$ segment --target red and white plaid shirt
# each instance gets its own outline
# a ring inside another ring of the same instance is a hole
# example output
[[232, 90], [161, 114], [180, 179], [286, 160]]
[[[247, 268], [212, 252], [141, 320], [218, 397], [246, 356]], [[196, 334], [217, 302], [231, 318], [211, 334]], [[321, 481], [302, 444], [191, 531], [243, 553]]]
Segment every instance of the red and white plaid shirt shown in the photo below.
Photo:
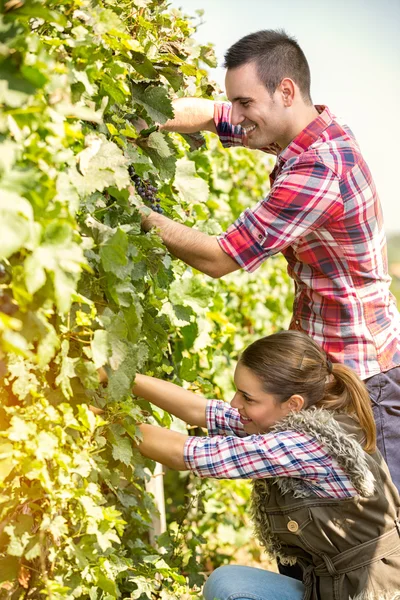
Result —
[[[333, 361], [344, 363], [352, 368], [364, 379], [400, 365], [400, 317], [394, 299], [389, 290], [390, 280], [387, 269], [386, 241], [379, 198], [370, 172], [351, 130], [336, 119], [325, 106], [316, 106], [319, 114], [278, 156], [276, 165], [270, 176], [271, 187], [268, 196], [251, 209], [246, 209], [219, 239], [222, 249], [246, 270], [253, 271], [271, 255], [282, 252], [288, 263], [288, 272], [295, 282], [295, 296], [291, 329], [302, 330], [319, 343]], [[242, 128], [230, 124], [230, 103], [215, 103], [214, 121], [223, 146], [242, 145]], [[276, 155], [281, 149], [274, 145], [263, 150]]]
[[290, 430], [249, 436], [245, 432], [238, 411], [223, 401], [211, 400], [207, 403], [206, 415], [209, 437], [189, 437], [184, 446], [184, 460], [187, 468], [200, 477], [208, 477], [222, 479], [255, 479], [279, 477], [289, 477], [300, 478], [311, 491], [321, 498], [330, 498], [343, 499], [355, 496], [357, 492], [346, 474], [334, 458], [330, 456], [323, 444], [310, 435]]

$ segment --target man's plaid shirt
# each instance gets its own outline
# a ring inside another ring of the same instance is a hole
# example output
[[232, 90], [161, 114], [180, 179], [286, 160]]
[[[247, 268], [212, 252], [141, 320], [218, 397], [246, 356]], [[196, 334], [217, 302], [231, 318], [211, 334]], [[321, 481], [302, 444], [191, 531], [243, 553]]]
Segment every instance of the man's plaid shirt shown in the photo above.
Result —
[[223, 479], [252, 479], [282, 477], [293, 477], [302, 479], [305, 485], [319, 497], [342, 499], [354, 496], [358, 493], [341, 467], [327, 452], [323, 445], [310, 435], [291, 431], [278, 432], [248, 436], [245, 432], [238, 411], [222, 401], [210, 400], [207, 405], [206, 414], [209, 437], [189, 437], [184, 446], [184, 458], [187, 468], [200, 477], [207, 477]]
[[[219, 239], [222, 249], [246, 270], [253, 271], [269, 256], [282, 252], [288, 263], [288, 272], [295, 282], [295, 298], [290, 328], [304, 331], [320, 344], [333, 361], [344, 363], [351, 367], [364, 379], [400, 365], [400, 320], [393, 296], [389, 293], [390, 278], [387, 271], [386, 241], [379, 198], [370, 172], [351, 131], [334, 117], [327, 108], [316, 107], [320, 114], [278, 156], [276, 165], [270, 176], [271, 192], [253, 208], [245, 210]], [[230, 124], [230, 103], [215, 103], [214, 121], [223, 146], [242, 145], [242, 128]], [[276, 155], [281, 149], [274, 145], [263, 150]]]

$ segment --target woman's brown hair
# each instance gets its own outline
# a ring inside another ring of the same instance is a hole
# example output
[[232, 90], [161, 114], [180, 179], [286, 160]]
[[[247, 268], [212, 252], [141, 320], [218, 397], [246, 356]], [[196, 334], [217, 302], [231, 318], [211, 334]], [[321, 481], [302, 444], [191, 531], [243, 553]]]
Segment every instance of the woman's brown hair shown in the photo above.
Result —
[[372, 411], [370, 398], [366, 387], [355, 372], [347, 366], [337, 363], [332, 364], [320, 346], [304, 333], [296, 331], [283, 331], [260, 339], [245, 349], [240, 358], [240, 363], [252, 371], [262, 381], [265, 392], [273, 395], [277, 402], [284, 402], [294, 395], [301, 395], [304, 399], [306, 408], [313, 406], [330, 410], [345, 412], [357, 419], [366, 436], [365, 451], [372, 452], [376, 450], [376, 429]]

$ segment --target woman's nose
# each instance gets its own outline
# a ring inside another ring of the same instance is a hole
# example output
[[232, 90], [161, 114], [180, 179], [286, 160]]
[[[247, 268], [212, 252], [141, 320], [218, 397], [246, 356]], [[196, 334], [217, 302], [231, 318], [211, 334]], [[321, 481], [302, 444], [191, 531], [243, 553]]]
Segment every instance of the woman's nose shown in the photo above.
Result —
[[241, 408], [240, 397], [239, 398], [237, 393], [236, 393], [230, 403], [231, 407], [236, 409]]

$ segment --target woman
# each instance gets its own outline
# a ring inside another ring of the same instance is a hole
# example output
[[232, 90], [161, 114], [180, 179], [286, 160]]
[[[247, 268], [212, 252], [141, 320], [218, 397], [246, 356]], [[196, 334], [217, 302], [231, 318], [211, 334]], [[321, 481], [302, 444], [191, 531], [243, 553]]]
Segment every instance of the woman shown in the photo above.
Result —
[[133, 392], [191, 424], [208, 428], [209, 437], [190, 437], [177, 432], [146, 424], [141, 425], [143, 439], [139, 447], [142, 454], [177, 470], [191, 470], [201, 477], [253, 479], [252, 512], [258, 536], [269, 553], [286, 565], [297, 564], [302, 568], [303, 582], [265, 570], [236, 566], [221, 567], [212, 573], [204, 588], [204, 599], [309, 600], [375, 600], [400, 598], [400, 545], [399, 496], [375, 444], [376, 433], [369, 397], [364, 385], [352, 370], [341, 364], [332, 365], [321, 348], [309, 337], [297, 331], [285, 331], [260, 339], [248, 347], [241, 356], [235, 372], [236, 393], [230, 406], [222, 401], [207, 400], [170, 383], [141, 375], [137, 376]]

